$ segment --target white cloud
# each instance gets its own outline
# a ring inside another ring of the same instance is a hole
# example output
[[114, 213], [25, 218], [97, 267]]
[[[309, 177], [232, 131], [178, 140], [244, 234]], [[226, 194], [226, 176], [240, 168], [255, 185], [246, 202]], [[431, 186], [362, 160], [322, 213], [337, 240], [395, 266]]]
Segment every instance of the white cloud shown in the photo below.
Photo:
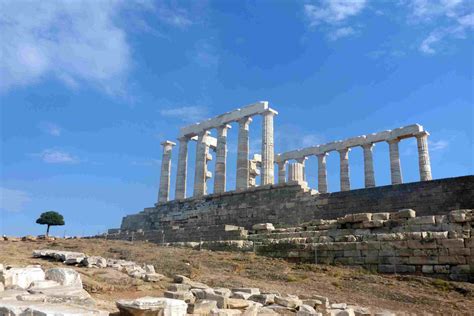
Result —
[[471, 0], [416, 0], [407, 2], [411, 12], [408, 18], [408, 22], [416, 24], [424, 24], [429, 26], [433, 25], [430, 32], [419, 45], [419, 50], [426, 54], [434, 54], [438, 52], [442, 41], [452, 38], [465, 38], [467, 32], [474, 28], [474, 16], [472, 2]]
[[60, 150], [52, 149], [46, 149], [40, 153], [34, 155], [40, 157], [41, 160], [46, 163], [60, 164], [64, 163], [67, 164], [78, 163], [79, 159], [69, 153]]
[[176, 118], [180, 119], [185, 122], [191, 123], [196, 123], [206, 118], [209, 112], [207, 107], [201, 106], [182, 106], [184, 107], [179, 107], [160, 110], [160, 114], [165, 117]]
[[46, 133], [52, 136], [60, 136], [62, 131], [60, 127], [57, 125], [53, 123], [47, 122], [43, 122], [42, 124], [41, 122], [39, 126], [41, 130], [42, 130]]
[[55, 77], [71, 87], [75, 87], [84, 82], [96, 84], [110, 93], [115, 93], [119, 90], [130, 66], [130, 50], [124, 30], [119, 27], [114, 19], [120, 7], [120, 1], [94, 1], [88, 0], [63, 2], [65, 1], [0, 1], [0, 36], [2, 40], [0, 46], [0, 74], [1, 80], [0, 89], [4, 91], [16, 86], [32, 84], [47, 76]]
[[351, 27], [343, 27], [334, 31], [329, 34], [329, 38], [332, 40], [336, 40], [340, 38], [349, 36], [354, 34], [357, 32]]
[[356, 15], [364, 8], [366, 4], [366, 0], [324, 0], [319, 5], [307, 4], [303, 7], [306, 15], [309, 20], [311, 26], [325, 23], [332, 24], [340, 23], [350, 17]]
[[429, 141], [429, 150], [432, 151], [440, 151], [445, 149], [449, 146], [449, 142], [445, 140], [440, 140], [438, 141]]
[[31, 200], [29, 196], [26, 192], [18, 190], [9, 189], [4, 187], [0, 187], [0, 210], [4, 211], [17, 212], [22, 211], [25, 205]]

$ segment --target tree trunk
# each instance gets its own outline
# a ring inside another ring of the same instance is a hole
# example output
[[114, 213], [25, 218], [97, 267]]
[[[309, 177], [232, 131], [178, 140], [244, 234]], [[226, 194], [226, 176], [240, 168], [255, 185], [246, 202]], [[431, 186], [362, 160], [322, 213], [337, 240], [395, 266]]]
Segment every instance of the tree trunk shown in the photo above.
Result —
[[49, 235], [50, 225], [48, 225], [47, 228], [46, 237], [50, 236]]

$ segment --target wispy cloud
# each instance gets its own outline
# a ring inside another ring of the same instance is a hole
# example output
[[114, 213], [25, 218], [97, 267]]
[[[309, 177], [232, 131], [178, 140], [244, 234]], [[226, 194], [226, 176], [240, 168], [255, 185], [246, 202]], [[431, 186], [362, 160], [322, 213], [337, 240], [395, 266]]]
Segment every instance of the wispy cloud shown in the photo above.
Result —
[[55, 149], [46, 149], [40, 153], [33, 155], [39, 157], [42, 161], [46, 163], [57, 164], [72, 164], [77, 163], [80, 161], [78, 158], [67, 152]]
[[366, 7], [366, 0], [326, 0], [311, 4], [306, 4], [304, 7], [304, 12], [310, 27], [314, 28], [317, 26], [322, 25], [328, 29], [328, 37], [330, 40], [334, 40], [356, 34], [356, 30], [352, 27], [347, 25], [348, 19], [357, 15]]
[[449, 142], [445, 140], [440, 140], [438, 141], [429, 141], [429, 150], [432, 151], [440, 151], [445, 149], [449, 146]]
[[455, 38], [460, 39], [466, 37], [466, 33], [474, 28], [474, 17], [472, 1], [468, 0], [416, 0], [406, 2], [411, 11], [408, 17], [408, 22], [414, 24], [423, 24], [428, 26], [432, 25], [432, 29], [428, 35], [423, 39], [419, 46], [419, 50], [425, 54], [431, 55], [436, 53], [440, 50], [441, 42], [448, 39]]
[[154, 166], [152, 167], [161, 165], [161, 160], [159, 159], [144, 159], [142, 160], [135, 160], [130, 163], [134, 166], [136, 166], [149, 167]]
[[160, 110], [160, 114], [165, 117], [176, 118], [188, 123], [196, 123], [204, 119], [208, 116], [209, 112], [208, 108], [204, 106], [184, 106], [182, 107], [178, 107]]
[[11, 189], [3, 187], [0, 187], [0, 210], [10, 212], [18, 212], [23, 210], [25, 205], [32, 200], [27, 193], [23, 191]]
[[62, 132], [62, 129], [57, 125], [53, 123], [47, 122], [43, 122], [39, 124], [39, 128], [44, 132], [52, 136], [60, 136]]

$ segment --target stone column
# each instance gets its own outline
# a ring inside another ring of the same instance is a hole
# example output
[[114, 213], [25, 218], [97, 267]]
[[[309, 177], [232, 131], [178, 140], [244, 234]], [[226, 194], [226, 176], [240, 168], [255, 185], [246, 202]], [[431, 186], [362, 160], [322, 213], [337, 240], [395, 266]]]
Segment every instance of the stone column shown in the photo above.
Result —
[[168, 201], [169, 199], [170, 175], [171, 169], [171, 159], [172, 147], [176, 145], [176, 144], [170, 141], [166, 141], [161, 143], [163, 147], [163, 153], [162, 155], [161, 166], [160, 183], [158, 197], [158, 203], [163, 203]]
[[286, 167], [287, 161], [281, 161], [283, 162], [278, 162], [278, 183], [281, 184], [286, 182]]
[[365, 186], [366, 188], [375, 187], [375, 179], [374, 172], [373, 157], [372, 152], [374, 145], [373, 143], [368, 143], [370, 144], [366, 144], [362, 145], [364, 156], [364, 170]]
[[246, 190], [249, 186], [249, 125], [252, 120], [252, 117], [246, 117], [239, 120], [238, 148], [237, 157], [236, 185], [236, 190]]
[[194, 187], [193, 196], [196, 197], [204, 195], [206, 191], [207, 169], [206, 167], [208, 155], [207, 150], [207, 143], [206, 139], [210, 132], [208, 131], [204, 131], [199, 133], [196, 145], [195, 172], [194, 181]]
[[274, 133], [273, 120], [274, 116], [277, 112], [270, 109], [262, 114], [262, 164], [261, 185], [274, 184]]
[[329, 153], [325, 153], [317, 155], [318, 161], [318, 189], [319, 193], [327, 193], [328, 191], [327, 179], [326, 158], [328, 154]]
[[305, 163], [308, 158], [307, 157], [303, 157], [303, 158], [296, 159], [296, 160], [300, 165], [301, 163], [302, 176], [303, 178], [302, 179], [303, 181], [307, 181], [306, 180]]
[[177, 173], [175, 193], [175, 199], [182, 199], [186, 198], [186, 193], [187, 171], [188, 148], [188, 144], [189, 138], [187, 137], [179, 138], [179, 152], [177, 169]]
[[427, 181], [432, 180], [431, 167], [430, 162], [430, 158], [428, 148], [428, 140], [429, 132], [424, 131], [415, 135], [417, 140], [418, 154], [419, 165], [420, 179], [422, 181]]
[[387, 141], [389, 145], [390, 165], [391, 175], [391, 180], [392, 184], [401, 184], [402, 182], [402, 175], [400, 162], [399, 151], [399, 147], [398, 145], [400, 141], [399, 139], [389, 139], [391, 140], [387, 140]]
[[288, 181], [289, 183], [293, 183], [304, 184], [304, 173], [303, 168], [304, 168], [302, 164], [298, 162], [293, 162], [295, 163], [290, 163], [288, 169]]
[[350, 183], [349, 166], [348, 153], [349, 155], [350, 148], [346, 148], [344, 149], [338, 150], [338, 151], [340, 155], [340, 190], [342, 191], [346, 191], [350, 190]]
[[227, 147], [227, 131], [231, 126], [227, 124], [217, 127], [218, 136], [217, 140], [216, 157], [215, 171], [214, 186], [214, 193], [220, 193], [225, 192], [226, 186], [226, 169]]

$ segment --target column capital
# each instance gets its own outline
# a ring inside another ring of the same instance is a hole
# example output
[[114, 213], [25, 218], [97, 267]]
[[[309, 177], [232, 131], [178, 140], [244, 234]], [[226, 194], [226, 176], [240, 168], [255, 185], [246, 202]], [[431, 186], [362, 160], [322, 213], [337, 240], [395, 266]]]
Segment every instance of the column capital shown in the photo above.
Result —
[[294, 159], [299, 163], [300, 163], [304, 164], [305, 162], [308, 158], [309, 157], [301, 157], [303, 158]]
[[400, 141], [400, 139], [398, 138], [390, 138], [392, 139], [387, 139], [386, 142], [390, 144], [392, 144], [399, 143]]
[[183, 136], [176, 139], [181, 143], [184, 143], [182, 142], [186, 143], [193, 138], [189, 137], [191, 136], [185, 135], [187, 136]]
[[322, 153], [315, 155], [319, 158], [323, 158], [329, 155], [329, 152], [325, 152], [323, 153]]
[[176, 145], [177, 144], [168, 140], [167, 140], [165, 141], [164, 141], [161, 143], [160, 144], [165, 147], [172, 147]]
[[375, 145], [375, 143], [364, 143], [366, 144], [362, 144], [361, 147], [366, 150], [372, 150], [372, 149]]
[[278, 112], [276, 110], [269, 108], [269, 109], [261, 113], [263, 114], [260, 115], [265, 116], [270, 115], [275, 116], [273, 115], [278, 115]]
[[232, 128], [232, 126], [231, 125], [226, 123], [226, 124], [221, 125], [216, 127], [216, 128], [218, 131], [225, 130]]
[[417, 133], [416, 133], [413, 135], [417, 138], [426, 137], [424, 136], [429, 136], [430, 134], [426, 131], [422, 131]]
[[351, 151], [351, 148], [349, 147], [340, 149], [336, 150], [342, 155], [343, 154], [345, 154]]
[[248, 116], [246, 117], [244, 117], [238, 120], [239, 126], [240, 127], [248, 128], [248, 123], [249, 125], [252, 121], [253, 120], [252, 117]]
[[282, 166], [287, 164], [289, 162], [286, 160], [282, 160], [284, 161], [276, 161], [275, 163], [280, 166], [281, 164]]

